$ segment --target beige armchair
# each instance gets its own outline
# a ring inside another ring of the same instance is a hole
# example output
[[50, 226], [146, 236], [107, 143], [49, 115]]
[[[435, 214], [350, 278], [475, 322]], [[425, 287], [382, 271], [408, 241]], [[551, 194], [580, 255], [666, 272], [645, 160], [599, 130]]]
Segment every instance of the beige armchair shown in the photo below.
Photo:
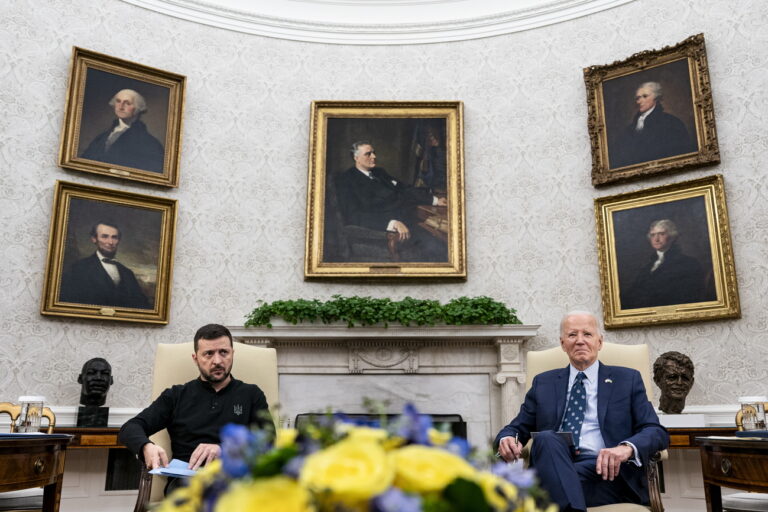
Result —
[[[615, 366], [622, 366], [638, 370], [642, 377], [647, 393], [649, 401], [653, 401], [653, 392], [650, 359], [648, 345], [624, 345], [604, 342], [603, 347], [599, 354], [599, 360], [605, 364]], [[542, 372], [567, 366], [570, 362], [567, 355], [559, 346], [545, 350], [528, 352], [526, 360], [526, 392], [530, 389], [534, 377]], [[646, 468], [650, 500], [650, 511], [655, 512], [663, 512], [659, 483], [658, 461], [667, 459], [667, 451], [665, 450], [656, 454]], [[647, 512], [648, 508], [640, 505], [624, 503], [588, 508], [588, 512], [633, 512], [638, 511]]]
[[[232, 375], [241, 381], [258, 385], [265, 394], [268, 404], [274, 408], [278, 403], [278, 377], [276, 353], [275, 349], [250, 346], [235, 342]], [[191, 356], [194, 351], [193, 342], [177, 344], [159, 344], [156, 351], [151, 394], [152, 401], [158, 397], [162, 391], [173, 385], [187, 382], [199, 376], [199, 371]], [[139, 490], [134, 512], [143, 512], [149, 503], [159, 501], [163, 498], [163, 490], [166, 478], [149, 474], [146, 467], [142, 467], [139, 484]], [[165, 429], [149, 437], [153, 442], [163, 448], [171, 456], [170, 437]]]

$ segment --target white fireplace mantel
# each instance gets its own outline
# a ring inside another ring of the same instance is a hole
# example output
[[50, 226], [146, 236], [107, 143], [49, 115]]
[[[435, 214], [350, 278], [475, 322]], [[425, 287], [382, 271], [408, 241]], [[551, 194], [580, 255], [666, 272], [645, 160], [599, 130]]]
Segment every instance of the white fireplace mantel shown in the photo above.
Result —
[[277, 323], [271, 328], [229, 327], [235, 339], [248, 344], [276, 348], [278, 361], [281, 415], [290, 419], [301, 413], [331, 409], [358, 413], [364, 397], [388, 401], [395, 412], [406, 402], [412, 402], [426, 414], [461, 414], [467, 424], [469, 441], [480, 447], [517, 413], [521, 403], [525, 378], [523, 342], [537, 334], [539, 325], [403, 327], [397, 324], [386, 327], [348, 327], [344, 325], [305, 324], [295, 325]]

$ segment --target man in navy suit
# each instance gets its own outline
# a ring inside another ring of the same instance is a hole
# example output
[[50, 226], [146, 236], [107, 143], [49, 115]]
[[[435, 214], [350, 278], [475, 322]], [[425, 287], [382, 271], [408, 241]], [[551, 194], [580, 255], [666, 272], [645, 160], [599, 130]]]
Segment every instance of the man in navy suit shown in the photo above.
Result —
[[149, 301], [140, 286], [134, 272], [115, 259], [121, 236], [120, 230], [116, 225], [106, 222], [98, 222], [90, 229], [91, 241], [97, 249], [92, 255], [75, 262], [63, 273], [59, 301], [114, 307], [122, 307], [147, 309], [151, 308]]
[[[570, 359], [569, 367], [544, 372], [536, 376], [517, 417], [498, 434], [495, 441], [500, 456], [507, 461], [513, 461], [520, 457], [523, 445], [531, 438], [532, 432], [539, 432], [531, 447], [531, 463], [538, 473], [542, 486], [563, 511], [585, 511], [587, 507], [623, 502], [647, 504], [649, 499], [643, 468], [654, 454], [668, 446], [668, 436], [648, 399], [640, 373], [633, 369], [604, 365], [598, 361], [598, 353], [604, 341], [596, 316], [586, 312], [573, 312], [565, 315], [561, 323], [561, 346]], [[570, 446], [556, 431], [574, 431], [574, 445]], [[569, 423], [573, 415], [581, 424], [580, 428]], [[582, 397], [584, 412], [578, 412], [579, 404], [578, 397]], [[573, 404], [577, 410], [571, 413]]]

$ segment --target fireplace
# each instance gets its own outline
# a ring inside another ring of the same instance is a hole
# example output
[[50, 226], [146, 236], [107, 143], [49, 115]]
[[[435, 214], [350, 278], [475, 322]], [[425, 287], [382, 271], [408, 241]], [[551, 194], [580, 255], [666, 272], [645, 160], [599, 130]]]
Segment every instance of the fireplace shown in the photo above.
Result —
[[276, 325], [272, 329], [229, 327], [236, 340], [250, 344], [276, 348], [279, 374], [280, 414], [286, 425], [300, 414], [331, 410], [364, 415], [363, 400], [367, 398], [389, 402], [389, 414], [399, 414], [406, 403], [411, 402], [423, 413], [434, 415], [459, 415], [466, 424], [467, 438], [472, 445], [482, 447], [517, 413], [523, 397], [524, 373], [522, 347], [525, 340], [536, 335], [539, 325], [411, 327], [392, 326], [388, 328], [348, 327], [341, 325]]

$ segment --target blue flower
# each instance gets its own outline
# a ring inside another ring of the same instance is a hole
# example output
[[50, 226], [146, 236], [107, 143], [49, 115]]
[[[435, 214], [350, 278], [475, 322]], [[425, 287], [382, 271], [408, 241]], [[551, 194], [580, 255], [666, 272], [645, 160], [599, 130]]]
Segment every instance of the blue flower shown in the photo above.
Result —
[[428, 431], [432, 426], [432, 422], [430, 416], [420, 414], [413, 404], [409, 403], [404, 406], [403, 413], [395, 423], [396, 435], [416, 444], [429, 445], [431, 444], [429, 440]]
[[526, 491], [535, 485], [535, 470], [531, 469], [524, 469], [521, 464], [508, 464], [504, 462], [498, 462], [492, 466], [491, 471], [494, 474], [503, 478], [519, 488], [520, 491]]
[[370, 419], [369, 417], [365, 416], [357, 418], [352, 418], [345, 414], [340, 412], [334, 414], [335, 419], [344, 423], [348, 423], [353, 424], [357, 426], [365, 426], [373, 428], [381, 428], [381, 422], [378, 418], [374, 419]]
[[470, 452], [471, 447], [466, 439], [455, 436], [449, 440], [443, 448], [450, 452], [455, 454], [460, 457], [467, 458]]
[[371, 503], [371, 512], [421, 512], [422, 508], [421, 497], [417, 495], [408, 494], [397, 488], [393, 487], [374, 498]]
[[249, 471], [249, 463], [255, 453], [256, 435], [247, 427], [242, 425], [232, 424], [227, 424], [220, 430], [221, 446], [221, 452], [222, 466], [225, 473], [232, 477], [237, 478], [245, 476]]
[[282, 472], [288, 476], [297, 479], [307, 457], [301, 456], [296, 456], [287, 462], [283, 468]]

